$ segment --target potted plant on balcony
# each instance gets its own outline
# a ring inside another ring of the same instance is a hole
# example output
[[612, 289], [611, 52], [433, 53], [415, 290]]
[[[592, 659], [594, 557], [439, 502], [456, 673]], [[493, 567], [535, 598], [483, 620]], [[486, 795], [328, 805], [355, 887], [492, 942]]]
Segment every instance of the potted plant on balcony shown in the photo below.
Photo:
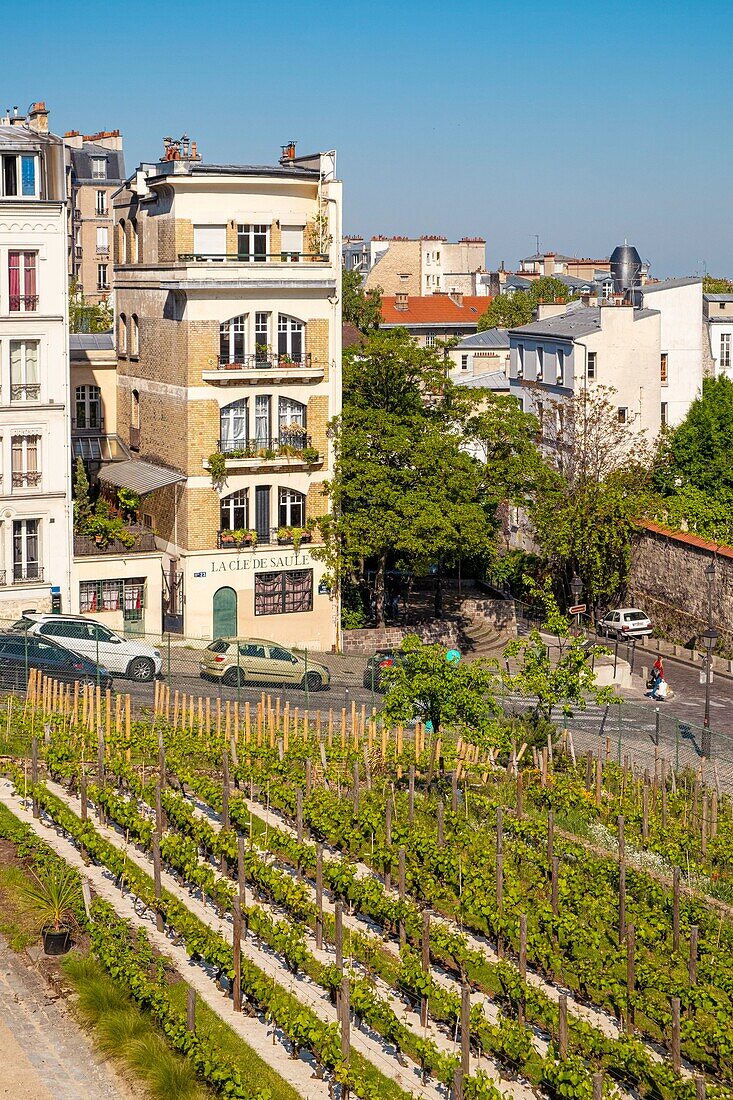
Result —
[[281, 353], [278, 358], [278, 367], [287, 367], [293, 365], [293, 360], [288, 353]]
[[277, 532], [277, 539], [278, 545], [293, 545], [293, 527], [281, 526]]
[[309, 464], [314, 464], [318, 462], [321, 457], [317, 448], [311, 446], [307, 446], [302, 449], [301, 455], [302, 459]]
[[264, 368], [267, 369], [271, 368], [272, 364], [270, 360], [269, 349], [268, 344], [256, 344], [255, 357], [256, 364], [260, 369]]
[[227, 479], [226, 472], [226, 459], [224, 453], [217, 451], [209, 455], [208, 462], [212, 486], [217, 489], [219, 489], [226, 484]]
[[232, 546], [236, 544], [236, 532], [232, 530], [227, 529], [220, 531], [219, 539], [221, 546]]
[[76, 915], [82, 904], [81, 890], [77, 874], [70, 868], [58, 867], [45, 870], [40, 874], [31, 871], [32, 881], [20, 887], [21, 894], [36, 918], [43, 938], [44, 952], [50, 955], [66, 954], [71, 945], [72, 933], [80, 927]]

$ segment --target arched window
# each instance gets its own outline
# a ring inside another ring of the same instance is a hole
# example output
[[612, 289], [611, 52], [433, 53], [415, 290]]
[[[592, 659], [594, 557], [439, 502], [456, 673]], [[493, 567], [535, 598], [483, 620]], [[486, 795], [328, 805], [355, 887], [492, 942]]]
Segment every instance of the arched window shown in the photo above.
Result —
[[129, 225], [130, 229], [130, 263], [138, 263], [140, 260], [139, 237], [138, 227], [136, 219], [130, 219]]
[[246, 315], [239, 315], [220, 324], [220, 347], [219, 358], [221, 364], [234, 363], [244, 363], [245, 353], [245, 333]]
[[75, 394], [75, 417], [76, 427], [80, 429], [100, 429], [102, 422], [101, 390], [97, 385], [81, 385], [76, 387]]
[[132, 389], [132, 426], [138, 430], [140, 426], [140, 395], [138, 389]]
[[280, 487], [278, 501], [278, 515], [280, 527], [305, 527], [305, 508], [306, 498], [304, 494], [292, 489]]
[[139, 325], [137, 315], [133, 314], [131, 318], [131, 335], [130, 354], [133, 356], [138, 356], [140, 351], [139, 334]]
[[296, 447], [302, 447], [306, 445], [306, 405], [291, 398], [280, 397], [278, 404], [278, 431], [279, 441], [281, 445]]
[[127, 229], [125, 220], [121, 219], [118, 224], [118, 262], [125, 265], [128, 261], [127, 236], [126, 229]]
[[117, 346], [118, 354], [122, 355], [126, 355], [128, 346], [127, 341], [127, 318], [124, 313], [120, 313], [118, 317]]
[[278, 314], [278, 354], [281, 359], [287, 357], [297, 363], [301, 362], [303, 358], [304, 330], [305, 326], [302, 321], [288, 315]]
[[247, 490], [240, 490], [221, 499], [220, 525], [222, 530], [247, 530], [249, 526], [248, 509], [248, 495]]
[[237, 451], [246, 449], [248, 440], [248, 404], [247, 399], [241, 399], [221, 408], [220, 413], [220, 449], [222, 453]]

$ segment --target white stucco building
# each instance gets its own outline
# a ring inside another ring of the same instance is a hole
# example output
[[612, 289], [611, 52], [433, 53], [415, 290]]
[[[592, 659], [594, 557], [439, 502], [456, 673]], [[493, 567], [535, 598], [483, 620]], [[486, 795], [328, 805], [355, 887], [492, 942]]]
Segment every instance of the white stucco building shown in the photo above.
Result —
[[660, 312], [649, 309], [636, 309], [629, 305], [608, 303], [594, 308], [572, 302], [563, 312], [554, 312], [558, 307], [550, 307], [550, 315], [510, 331], [510, 389], [522, 402], [525, 411], [534, 413], [541, 421], [545, 412], [586, 388], [606, 387], [616, 391], [610, 399], [616, 407], [619, 423], [628, 424], [634, 433], [645, 432], [648, 440], [654, 440], [661, 427], [660, 337]]
[[49, 610], [53, 594], [59, 596], [64, 611], [70, 609], [71, 510], [68, 327], [67, 223], [63, 142], [48, 132], [48, 112], [42, 102], [32, 105], [28, 115], [0, 119], [0, 619], [12, 618], [25, 608]]
[[706, 350], [712, 362], [714, 377], [723, 374], [733, 378], [733, 294], [704, 294], [703, 301], [704, 321], [708, 346]]
[[672, 427], [682, 423], [692, 403], [701, 393], [703, 372], [703, 309], [702, 280], [698, 278], [680, 278], [645, 284], [638, 291], [645, 307], [657, 311], [660, 316], [660, 354], [661, 422]]

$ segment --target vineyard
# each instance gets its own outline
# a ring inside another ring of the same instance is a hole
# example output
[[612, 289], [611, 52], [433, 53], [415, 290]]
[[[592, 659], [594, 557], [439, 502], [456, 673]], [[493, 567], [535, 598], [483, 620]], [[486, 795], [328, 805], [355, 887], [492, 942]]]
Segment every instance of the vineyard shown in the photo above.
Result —
[[[26, 698], [9, 697], [0, 713], [0, 751], [3, 755], [1, 833], [33, 867], [69, 863], [85, 885], [84, 924], [96, 959], [129, 990], [212, 1092], [231, 1097], [359, 1097], [368, 1100], [563, 1097], [648, 1097], [668, 1100], [733, 1097], [733, 801], [703, 774], [677, 773], [663, 757], [645, 774], [611, 759], [607, 744], [579, 759], [564, 738], [535, 750], [519, 744], [503, 756], [446, 736], [438, 740], [421, 728], [388, 730], [373, 715], [343, 714], [326, 722], [283, 711], [266, 698], [252, 711], [216, 710], [206, 701], [157, 699], [152, 714], [134, 721], [119, 701], [32, 680]], [[226, 1020], [269, 1067], [268, 1085], [195, 1028], [197, 999]], [[189, 995], [172, 994], [169, 970], [184, 978]]]

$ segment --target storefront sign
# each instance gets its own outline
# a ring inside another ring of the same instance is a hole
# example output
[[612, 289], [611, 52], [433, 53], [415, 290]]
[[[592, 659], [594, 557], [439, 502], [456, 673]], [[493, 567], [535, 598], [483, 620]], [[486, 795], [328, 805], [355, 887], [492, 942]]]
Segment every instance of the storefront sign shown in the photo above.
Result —
[[229, 555], [224, 559], [211, 562], [211, 573], [250, 571], [271, 571], [289, 568], [302, 568], [313, 564], [309, 554], [305, 552], [293, 552], [277, 553], [270, 555], [264, 554], [257, 556], [246, 554], [237, 554]]

